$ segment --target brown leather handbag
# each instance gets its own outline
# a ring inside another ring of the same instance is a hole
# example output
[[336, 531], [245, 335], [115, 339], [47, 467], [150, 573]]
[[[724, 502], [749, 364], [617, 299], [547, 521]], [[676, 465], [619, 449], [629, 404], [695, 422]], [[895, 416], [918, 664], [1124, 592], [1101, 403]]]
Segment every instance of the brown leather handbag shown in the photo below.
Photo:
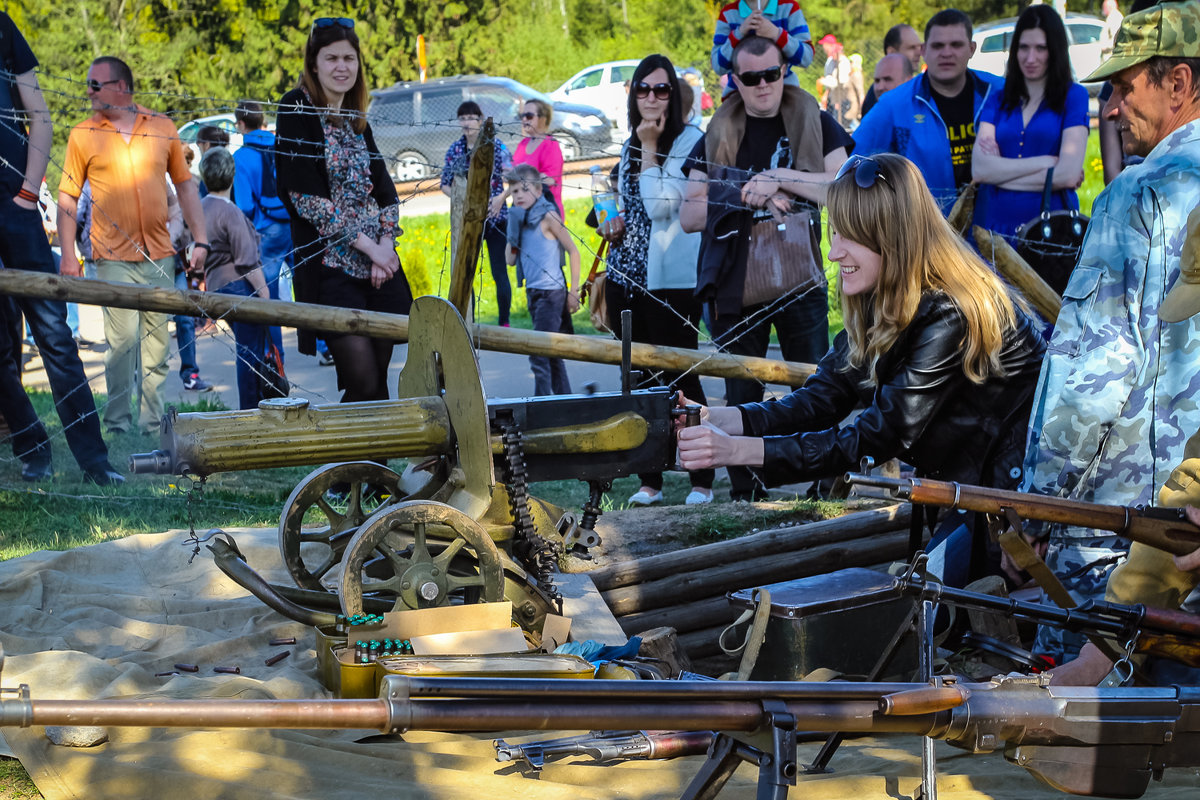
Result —
[[814, 210], [810, 206], [797, 204], [790, 213], [770, 215], [762, 219], [755, 218], [750, 231], [742, 304], [743, 308], [774, 301], [783, 296], [807, 290], [825, 284], [826, 278], [818, 262], [819, 247], [816, 243], [813, 231]]

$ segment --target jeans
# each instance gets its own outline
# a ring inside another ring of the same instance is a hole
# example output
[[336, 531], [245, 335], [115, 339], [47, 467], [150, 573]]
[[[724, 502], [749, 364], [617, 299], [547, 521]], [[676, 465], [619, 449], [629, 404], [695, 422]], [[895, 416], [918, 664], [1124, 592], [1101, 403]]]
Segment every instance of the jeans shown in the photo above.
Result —
[[[105, 377], [109, 400], [103, 412], [104, 425], [112, 432], [128, 431], [134, 426], [133, 411], [136, 407], [139, 413], [138, 426], [146, 430], [157, 429], [163, 413], [163, 405], [160, 390], [168, 371], [169, 333], [167, 328], [168, 316], [163, 313], [104, 307], [103, 314], [105, 337], [110, 348], [105, 355]], [[148, 261], [125, 262], [100, 259], [96, 261], [98, 277], [103, 280], [174, 289], [174, 257], [167, 257], [156, 262]]]
[[[235, 321], [230, 321], [236, 344], [236, 372], [240, 409], [255, 409], [262, 397], [260, 376], [263, 370], [262, 357], [266, 350], [268, 337], [268, 326]], [[217, 293], [241, 297], [250, 297], [255, 295], [244, 278], [229, 283], [219, 289]]]
[[[829, 350], [828, 327], [828, 294], [825, 286], [794, 298], [745, 308], [740, 315], [713, 316], [711, 328], [714, 342], [725, 352], [740, 355], [763, 357], [768, 351], [771, 327], [775, 326], [783, 361], [816, 364]], [[730, 467], [731, 498], [735, 500], [761, 499], [766, 496], [765, 485], [759, 476], [746, 467]], [[726, 404], [730, 406], [758, 402], [764, 398], [764, 386], [755, 380], [726, 379]]]
[[[534, 329], [541, 331], [572, 333], [573, 328], [566, 310], [566, 289], [527, 289], [527, 306], [532, 318]], [[535, 396], [570, 394], [571, 388], [564, 360], [556, 357], [530, 356], [529, 360], [535, 381]]]
[[[199, 371], [196, 356], [195, 331], [196, 325], [196, 318], [188, 315], [179, 315], [174, 317], [178, 350], [181, 363], [179, 373], [182, 379], [186, 379]], [[180, 290], [189, 290], [187, 272], [178, 272], [175, 277], [175, 287]]]
[[[260, 238], [260, 257], [262, 273], [268, 287], [270, 299], [280, 300], [280, 275], [286, 267], [290, 274], [291, 264], [292, 244], [290, 224], [285, 222], [272, 222], [269, 226], [258, 231]], [[282, 356], [284, 350], [280, 326], [268, 326], [269, 336]], [[291, 300], [290, 296], [283, 299]]]
[[[67, 443], [79, 466], [86, 471], [109, 469], [108, 452], [102, 437], [93, 397], [76, 346], [66, 322], [66, 306], [60, 301], [30, 298], [7, 298], [8, 311], [0, 310], [7, 318], [17, 307], [23, 312], [40, 352]], [[37, 417], [21, 382], [19, 368], [11, 342], [0, 342], [0, 409], [13, 432], [12, 441], [14, 455], [25, 461], [51, 458], [45, 429]], [[0, 260], [6, 268], [57, 274], [38, 210], [21, 209], [10, 197], [0, 197]], [[10, 339], [10, 326], [5, 320], [0, 326], [0, 337]]]
[[487, 248], [491, 274], [495, 285], [498, 310], [498, 325], [509, 325], [512, 292], [505, 255], [507, 240], [506, 231], [489, 223], [485, 226], [484, 239]]

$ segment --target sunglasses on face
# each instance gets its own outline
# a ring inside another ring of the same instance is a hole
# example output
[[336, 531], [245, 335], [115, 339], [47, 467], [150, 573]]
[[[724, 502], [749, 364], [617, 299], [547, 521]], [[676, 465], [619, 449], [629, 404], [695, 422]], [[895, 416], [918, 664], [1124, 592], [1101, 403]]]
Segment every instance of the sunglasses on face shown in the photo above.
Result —
[[882, 165], [873, 158], [859, 155], [852, 155], [841, 166], [835, 176], [835, 182], [853, 170], [855, 183], [861, 189], [868, 189], [875, 185], [876, 181], [880, 180], [890, 189], [895, 192], [888, 178], [882, 170]]
[[764, 80], [768, 83], [773, 83], [779, 80], [782, 75], [782, 67], [779, 66], [768, 69], [738, 73], [737, 78], [738, 82], [747, 87], [753, 87], [758, 85]]
[[87, 79], [87, 85], [88, 89], [94, 92], [98, 92], [105, 86], [121, 83], [121, 79], [113, 79], [105, 81], [100, 81], [96, 79]]
[[352, 19], [344, 17], [322, 17], [315, 20], [313, 24], [314, 28], [324, 29], [337, 26], [353, 31], [356, 22]]
[[520, 115], [520, 119], [527, 121], [530, 121], [540, 117], [540, 113], [530, 112], [524, 112]]
[[645, 99], [653, 92], [655, 98], [661, 101], [665, 101], [669, 99], [672, 91], [670, 84], [666, 83], [661, 83], [652, 85], [639, 81], [635, 86], [635, 91], [637, 99]]

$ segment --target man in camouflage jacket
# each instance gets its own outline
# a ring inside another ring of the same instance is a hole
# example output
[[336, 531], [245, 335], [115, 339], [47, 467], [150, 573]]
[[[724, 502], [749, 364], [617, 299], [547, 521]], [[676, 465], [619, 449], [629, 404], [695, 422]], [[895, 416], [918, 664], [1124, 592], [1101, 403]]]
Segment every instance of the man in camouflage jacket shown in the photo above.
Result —
[[[1078, 263], [1067, 287], [1035, 396], [1025, 468], [1025, 488], [1029, 491], [1115, 505], [1151, 504], [1174, 467], [1183, 460], [1185, 441], [1200, 428], [1200, 318], [1169, 324], [1159, 318], [1159, 306], [1180, 275], [1180, 255], [1188, 215], [1200, 199], [1200, 1], [1155, 6], [1125, 19], [1110, 57], [1086, 81], [1111, 80], [1115, 92], [1101, 113], [1118, 124], [1126, 154], [1145, 156], [1144, 164], [1121, 173], [1094, 202], [1092, 219]], [[1102, 531], [1054, 526], [1048, 531], [1047, 563], [1080, 601], [1103, 596], [1108, 574], [1128, 550], [1128, 542]], [[1042, 628], [1034, 650], [1061, 659], [1078, 651], [1081, 637]]]

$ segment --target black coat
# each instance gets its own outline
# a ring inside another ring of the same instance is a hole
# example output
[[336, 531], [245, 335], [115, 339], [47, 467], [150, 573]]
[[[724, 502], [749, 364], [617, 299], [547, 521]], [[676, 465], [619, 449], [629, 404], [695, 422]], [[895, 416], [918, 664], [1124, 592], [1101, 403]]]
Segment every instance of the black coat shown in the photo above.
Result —
[[[765, 437], [763, 479], [772, 486], [834, 475], [858, 467], [863, 456], [872, 456], [878, 463], [897, 456], [930, 478], [1012, 488], [1019, 478], [1029, 412], [1046, 345], [1029, 318], [1019, 313], [1017, 326], [1007, 334], [999, 357], [1006, 375], [976, 384], [967, 379], [962, 367], [965, 320], [946, 294], [932, 292], [923, 296], [913, 320], [876, 364], [877, 386], [865, 382], [865, 369], [847, 369], [849, 348], [846, 331], [841, 332], [807, 384], [782, 399], [741, 406], [745, 435]], [[839, 429], [838, 424], [860, 405], [866, 408], [853, 421]]]
[[[292, 239], [294, 249], [293, 284], [297, 302], [319, 303], [318, 286], [325, 246], [315, 227], [297, 213], [290, 196], [291, 192], [331, 199], [331, 194], [325, 156], [325, 137], [319, 112], [308, 100], [303, 90], [296, 88], [280, 98], [276, 132], [276, 179], [278, 194], [290, 214]], [[371, 156], [370, 169], [373, 188], [372, 195], [380, 209], [397, 204], [398, 196], [384, 160], [375, 143], [369, 124], [364, 133], [364, 140]], [[315, 355], [315, 332], [301, 329], [298, 333], [298, 349], [302, 354]]]

